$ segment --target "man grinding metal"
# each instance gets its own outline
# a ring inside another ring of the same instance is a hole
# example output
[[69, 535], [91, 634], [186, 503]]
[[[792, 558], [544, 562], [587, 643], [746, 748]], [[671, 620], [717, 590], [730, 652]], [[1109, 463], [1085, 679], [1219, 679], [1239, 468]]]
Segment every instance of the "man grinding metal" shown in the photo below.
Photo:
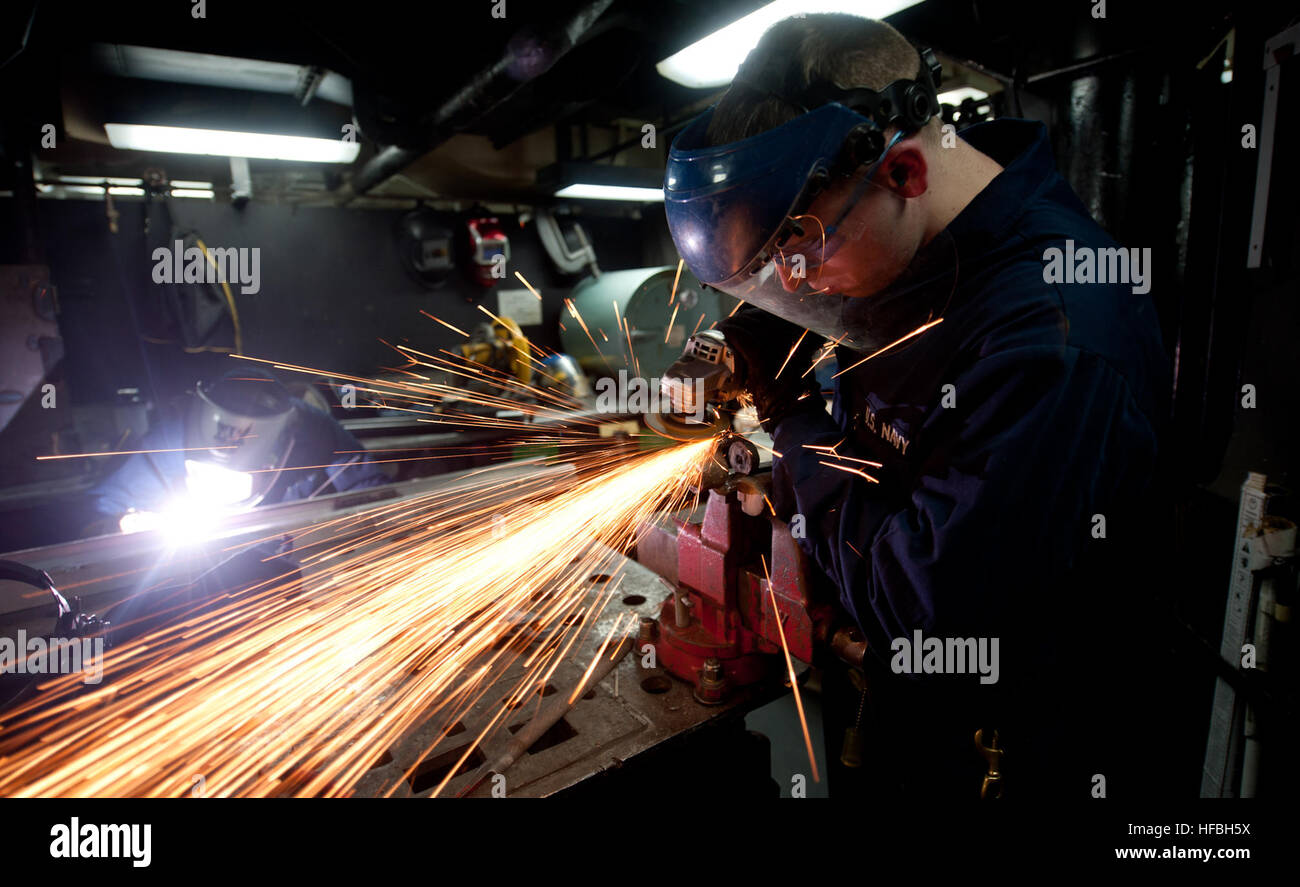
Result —
[[[1045, 272], [1045, 250], [1117, 249], [1057, 171], [1043, 123], [1007, 118], [947, 133], [938, 114], [939, 65], [887, 24], [849, 15], [809, 15], [779, 22], [763, 36], [720, 101], [674, 139], [665, 179], [666, 216], [677, 248], [699, 280], [744, 301], [740, 311], [715, 326], [735, 359], [734, 381], [748, 393], [774, 442], [774, 509], [784, 521], [799, 515], [808, 530], [800, 543], [869, 640], [865, 681], [830, 672], [824, 676], [831, 787], [923, 797], [1120, 797], [1164, 790], [1155, 701], [1143, 697], [1143, 607], [1117, 554], [1141, 539], [1133, 510], [1152, 489], [1168, 371], [1154, 307], [1145, 290], [1121, 283], [1063, 283]], [[862, 768], [837, 769], [844, 727], [866, 736]], [[830, 414], [809, 366], [833, 356], [838, 366]], [[943, 659], [944, 640], [976, 641], [982, 669]], [[924, 639], [938, 639], [936, 667], [916, 668]]]

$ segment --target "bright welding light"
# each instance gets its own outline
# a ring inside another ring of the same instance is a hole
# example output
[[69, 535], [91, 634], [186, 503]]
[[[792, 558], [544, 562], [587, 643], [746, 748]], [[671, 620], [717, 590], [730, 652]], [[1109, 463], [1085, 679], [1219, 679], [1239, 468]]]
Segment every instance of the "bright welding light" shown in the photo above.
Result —
[[253, 479], [250, 474], [222, 467], [209, 462], [186, 459], [185, 463], [186, 471], [186, 487], [190, 497], [199, 505], [216, 506], [234, 506], [251, 498]]
[[140, 511], [132, 509], [122, 516], [119, 522], [119, 529], [125, 534], [155, 531], [161, 533], [171, 548], [181, 548], [202, 540], [214, 529], [223, 510], [215, 506], [202, 504], [188, 495], [174, 498], [159, 511]]
[[173, 547], [180, 547], [202, 540], [216, 527], [222, 515], [231, 513], [240, 504], [252, 496], [252, 476], [203, 461], [186, 460], [186, 494], [172, 499], [159, 512], [130, 510], [118, 522], [122, 533], [160, 531]]
[[170, 503], [164, 510], [159, 528], [172, 547], [178, 548], [204, 541], [216, 527], [225, 509], [201, 502], [194, 497], [180, 497]]
[[147, 511], [138, 511], [131, 508], [127, 513], [123, 514], [119, 521], [119, 528], [122, 533], [126, 534], [151, 531], [160, 528], [161, 517], [157, 512]]

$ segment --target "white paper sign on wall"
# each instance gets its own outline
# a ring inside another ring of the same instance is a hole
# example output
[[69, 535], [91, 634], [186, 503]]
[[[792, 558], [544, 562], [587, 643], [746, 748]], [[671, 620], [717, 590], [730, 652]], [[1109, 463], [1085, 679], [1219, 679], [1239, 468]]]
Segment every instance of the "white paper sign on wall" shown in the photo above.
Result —
[[498, 300], [497, 315], [512, 319], [522, 327], [540, 325], [542, 321], [542, 304], [532, 293], [525, 289], [514, 289], [510, 290], [498, 290]]

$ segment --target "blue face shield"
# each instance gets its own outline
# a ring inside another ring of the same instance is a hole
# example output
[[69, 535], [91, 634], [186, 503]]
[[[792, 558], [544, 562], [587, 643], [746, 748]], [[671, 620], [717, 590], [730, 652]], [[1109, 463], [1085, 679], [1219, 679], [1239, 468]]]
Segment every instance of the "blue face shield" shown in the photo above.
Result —
[[853, 173], [847, 198], [818, 219], [806, 211], [832, 177], [846, 140], [861, 127], [880, 130], [870, 119], [838, 103], [829, 103], [771, 130], [734, 143], [708, 147], [706, 135], [713, 112], [711, 108], [679, 134], [671, 147], [665, 180], [665, 206], [668, 225], [681, 257], [702, 282], [859, 351], [873, 351], [938, 315], [955, 285], [955, 252], [942, 234], [917, 254], [912, 266], [876, 295], [851, 299], [819, 286], [820, 266], [846, 244], [870, 234], [848, 216], [870, 189], [881, 189], [872, 179], [891, 148], [907, 134], [899, 131], [874, 161]]
[[[713, 112], [712, 108], [689, 125], [673, 142], [665, 178], [666, 209], [669, 226], [681, 255], [702, 282], [717, 286], [747, 271], [759, 256], [772, 257], [779, 247], [778, 238], [798, 234], [787, 221], [800, 213], [819, 179], [825, 181], [850, 132], [858, 126], [874, 126], [869, 119], [838, 104], [828, 104], [781, 126], [739, 142], [713, 147], [707, 146], [706, 136]], [[720, 225], [728, 228], [726, 238], [717, 236]]]

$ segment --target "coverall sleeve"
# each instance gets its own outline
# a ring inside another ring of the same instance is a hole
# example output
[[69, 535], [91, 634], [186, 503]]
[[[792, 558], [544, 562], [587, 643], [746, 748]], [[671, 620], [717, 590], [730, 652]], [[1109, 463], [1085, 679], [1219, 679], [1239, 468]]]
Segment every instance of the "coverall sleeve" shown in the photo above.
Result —
[[144, 511], [156, 511], [162, 508], [177, 484], [184, 483], [184, 454], [175, 450], [182, 446], [179, 422], [165, 421], [159, 428], [143, 437], [136, 448], [143, 450], [162, 450], [162, 452], [136, 453], [124, 458], [120, 465], [96, 484], [88, 493], [92, 510], [97, 517], [117, 519], [132, 508]]
[[[1123, 377], [1099, 356], [1068, 346], [1026, 345], [980, 357], [954, 380], [955, 406], [933, 405], [913, 437], [919, 465], [905, 473], [867, 469], [880, 483], [820, 464], [828, 459], [803, 444], [836, 445], [846, 435], [827, 414], [793, 416], [776, 430], [776, 489], [794, 502], [777, 507], [804, 515], [807, 535], [801, 545], [838, 586], [842, 602], [878, 650], [888, 650], [890, 641], [919, 629], [928, 636], [985, 636], [1026, 595], [1054, 593], [1043, 580], [1069, 569], [1084, 546], [1095, 543], [1093, 514], [1107, 514], [1118, 492], [1151, 475], [1156, 436]], [[837, 449], [841, 454], [872, 458], [852, 451], [846, 442]]]
[[339, 424], [331, 419], [334, 429], [334, 462], [329, 470], [334, 489], [339, 492], [359, 490], [388, 483], [390, 479], [356, 438]]

